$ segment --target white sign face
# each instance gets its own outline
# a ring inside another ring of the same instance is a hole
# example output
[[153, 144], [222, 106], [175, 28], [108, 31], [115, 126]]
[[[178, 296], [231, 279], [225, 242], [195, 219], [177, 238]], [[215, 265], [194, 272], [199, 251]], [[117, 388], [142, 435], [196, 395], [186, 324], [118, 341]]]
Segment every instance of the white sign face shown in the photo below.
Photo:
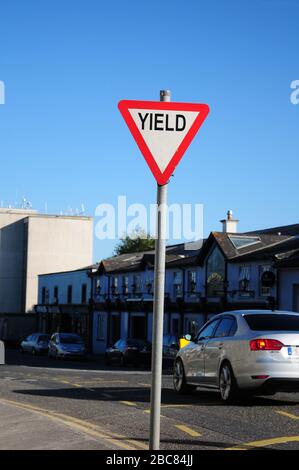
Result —
[[159, 184], [166, 184], [180, 160], [196, 134], [209, 112], [209, 107], [204, 104], [197, 104], [165, 102], [129, 101], [124, 100], [119, 103], [119, 108], [134, 138], [156, 179]]
[[172, 111], [174, 110], [164, 111], [160, 110], [154, 111], [138, 109], [128, 109], [138, 129], [155, 160], [162, 174], [167, 167], [198, 116], [199, 112], [190, 111], [186, 112]]

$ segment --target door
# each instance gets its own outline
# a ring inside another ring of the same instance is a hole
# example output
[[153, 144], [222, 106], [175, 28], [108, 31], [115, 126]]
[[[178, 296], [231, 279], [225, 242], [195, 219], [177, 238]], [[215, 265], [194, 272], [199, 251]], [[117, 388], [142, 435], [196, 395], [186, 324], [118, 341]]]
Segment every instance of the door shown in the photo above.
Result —
[[219, 322], [219, 319], [210, 321], [206, 326], [201, 329], [196, 338], [193, 342], [191, 342], [186, 351], [185, 372], [186, 373], [187, 381], [192, 382], [198, 384], [205, 382], [205, 349], [207, 344]]
[[146, 339], [147, 337], [146, 318], [145, 316], [132, 316], [131, 319], [132, 324], [131, 331], [132, 338], [137, 339]]
[[213, 335], [209, 340], [206, 345], [205, 350], [205, 383], [211, 385], [217, 385], [218, 381], [218, 372], [219, 364], [223, 356], [223, 352], [225, 349], [225, 343], [230, 340], [231, 336], [235, 333], [237, 324], [235, 318], [231, 316], [228, 316], [221, 319]]

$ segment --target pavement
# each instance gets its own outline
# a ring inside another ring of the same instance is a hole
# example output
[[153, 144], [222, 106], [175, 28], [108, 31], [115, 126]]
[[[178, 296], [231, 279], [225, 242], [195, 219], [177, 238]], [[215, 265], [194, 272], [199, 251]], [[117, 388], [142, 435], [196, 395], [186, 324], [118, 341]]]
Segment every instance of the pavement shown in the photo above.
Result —
[[[102, 363], [59, 360], [50, 360], [46, 357], [34, 357], [7, 350], [7, 364], [0, 367], [0, 413], [1, 417], [0, 440], [0, 449], [81, 449], [144, 450], [148, 448], [150, 407], [150, 393], [151, 371], [130, 367], [122, 368], [118, 366], [106, 367]], [[223, 405], [218, 393], [199, 390], [190, 395], [179, 396], [174, 392], [171, 375], [163, 375], [161, 419], [161, 450], [168, 450], [271, 449], [299, 449], [299, 394], [278, 394], [273, 397], [256, 397], [234, 406]]]

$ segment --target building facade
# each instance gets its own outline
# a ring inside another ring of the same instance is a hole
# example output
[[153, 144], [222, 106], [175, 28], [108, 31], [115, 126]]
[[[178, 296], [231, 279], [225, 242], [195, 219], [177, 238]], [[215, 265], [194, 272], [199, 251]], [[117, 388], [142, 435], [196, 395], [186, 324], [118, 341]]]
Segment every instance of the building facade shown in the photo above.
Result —
[[11, 209], [0, 209], [0, 314], [33, 312], [38, 300], [38, 274], [76, 269], [81, 266], [86, 266], [92, 264], [92, 242], [93, 236], [92, 217], [56, 216], [40, 214], [36, 211]]
[[[230, 212], [223, 222], [223, 232], [212, 232], [200, 248], [190, 249], [190, 244], [169, 246], [166, 250], [165, 302], [164, 309], [164, 333], [179, 336], [196, 330], [215, 314], [228, 310], [245, 309], [272, 309], [277, 308], [299, 311], [299, 253], [299, 225], [281, 227], [246, 233], [237, 233], [237, 223]], [[89, 323], [90, 327], [89, 343], [93, 352], [101, 354], [107, 347], [121, 338], [132, 337], [151, 340], [154, 284], [154, 251], [138, 253], [129, 253], [104, 260], [90, 268], [84, 275], [90, 279]], [[56, 298], [54, 292], [55, 282], [66, 296], [69, 275], [73, 276], [73, 284], [77, 290], [77, 301], [82, 288], [82, 280], [76, 283], [75, 278], [79, 274], [73, 273], [40, 277], [39, 298], [39, 308], [66, 308], [63, 298], [55, 306]], [[46, 300], [41, 287], [49, 288], [51, 292]], [[69, 305], [74, 313], [77, 307], [74, 296], [73, 306]]]

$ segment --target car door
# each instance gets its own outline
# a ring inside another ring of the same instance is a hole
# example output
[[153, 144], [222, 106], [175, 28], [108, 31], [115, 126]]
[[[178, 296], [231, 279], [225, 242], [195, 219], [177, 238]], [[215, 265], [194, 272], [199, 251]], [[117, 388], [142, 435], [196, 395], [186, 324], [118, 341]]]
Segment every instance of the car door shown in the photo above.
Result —
[[32, 349], [34, 345], [34, 341], [36, 336], [34, 333], [33, 335], [31, 335], [27, 344], [27, 350], [28, 352], [32, 352]]
[[219, 363], [221, 362], [225, 348], [225, 342], [230, 339], [231, 335], [235, 330], [237, 325], [236, 320], [233, 316], [227, 315], [222, 318], [216, 328], [212, 337], [208, 341], [205, 347], [205, 383], [211, 385], [216, 386], [218, 382], [218, 373]]
[[51, 338], [50, 342], [49, 343], [49, 348], [50, 354], [54, 354], [53, 353], [55, 354], [55, 343], [56, 335], [53, 335]]
[[195, 340], [190, 343], [187, 347], [185, 355], [185, 370], [187, 381], [198, 384], [205, 382], [205, 359], [204, 361], [205, 353], [205, 349], [206, 345], [213, 333], [220, 320], [216, 319], [212, 320], [201, 329], [197, 336]]
[[30, 343], [30, 342], [32, 335], [31, 335], [27, 337], [26, 337], [22, 343], [22, 347], [24, 351], [28, 352], [30, 345], [29, 347]]

